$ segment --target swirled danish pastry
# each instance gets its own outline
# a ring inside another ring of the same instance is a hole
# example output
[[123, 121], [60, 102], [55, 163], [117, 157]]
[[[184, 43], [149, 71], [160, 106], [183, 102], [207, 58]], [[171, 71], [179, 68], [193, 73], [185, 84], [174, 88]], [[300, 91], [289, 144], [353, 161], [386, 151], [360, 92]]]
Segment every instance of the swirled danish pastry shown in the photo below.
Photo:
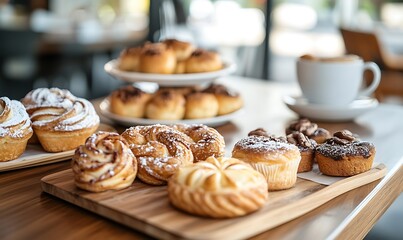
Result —
[[86, 142], [77, 149], [73, 157], [72, 164], [76, 187], [93, 192], [99, 192], [113, 189], [116, 190], [125, 188], [131, 185], [136, 177], [137, 169], [137, 161], [131, 150], [129, 148], [125, 139], [116, 133], [106, 132], [98, 132], [89, 137]]
[[94, 109], [93, 105], [88, 101], [82, 98], [78, 98], [74, 96], [68, 91], [55, 88], [48, 89], [44, 88], [40, 88], [32, 91], [25, 96], [23, 102], [31, 119], [33, 128], [43, 148], [49, 152], [60, 152], [74, 149], [85, 142], [85, 139], [89, 137], [98, 127], [100, 120]]
[[32, 136], [33, 132], [31, 126], [31, 122], [27, 113], [24, 107], [20, 102], [15, 100], [11, 100], [6, 97], [1, 97], [0, 100], [0, 162], [12, 160], [18, 158], [24, 151], [26, 147], [28, 139]]
[[264, 205], [268, 197], [267, 183], [263, 175], [256, 171], [249, 165], [237, 159], [219, 157], [221, 158], [210, 157], [203, 161], [199, 162], [192, 165], [180, 167], [178, 171], [173, 175], [168, 184], [168, 195], [171, 202], [174, 206], [187, 212], [198, 215], [216, 218], [225, 218], [241, 216], [257, 210]]
[[176, 125], [172, 127], [184, 133], [190, 137], [194, 141], [190, 146], [193, 153], [194, 159], [195, 162], [202, 161], [206, 159], [211, 156], [220, 157], [224, 156], [225, 152], [225, 142], [223, 136], [215, 129], [202, 124], [198, 125], [197, 124], [193, 125], [180, 124]]
[[180, 166], [190, 164], [193, 162], [193, 155], [190, 146], [192, 140], [186, 135], [170, 127], [162, 125], [154, 125], [150, 126], [142, 126], [132, 127], [123, 132], [122, 136], [126, 139], [129, 144], [130, 148], [138, 160], [139, 167], [138, 178], [144, 182], [153, 185], [162, 185], [166, 184], [168, 180], [177, 170]]

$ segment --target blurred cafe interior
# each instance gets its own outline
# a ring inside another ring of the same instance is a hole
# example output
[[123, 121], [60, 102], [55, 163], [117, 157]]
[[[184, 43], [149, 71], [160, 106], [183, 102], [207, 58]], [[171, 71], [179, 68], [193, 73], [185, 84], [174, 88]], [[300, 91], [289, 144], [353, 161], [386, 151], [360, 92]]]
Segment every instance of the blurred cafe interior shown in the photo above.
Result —
[[[366, 61], [374, 61], [382, 70], [382, 80], [374, 95], [382, 103], [403, 105], [403, 1], [395, 0], [196, 0], [95, 0], [91, 1], [79, 0], [0, 0], [0, 96], [7, 96], [12, 99], [21, 99], [32, 89], [43, 87], [55, 87], [68, 89], [75, 95], [89, 99], [93, 99], [108, 95], [111, 91], [125, 84], [104, 72], [104, 64], [117, 57], [124, 48], [138, 46], [148, 41], [157, 42], [164, 39], [173, 38], [191, 42], [198, 46], [219, 52], [224, 59], [229, 59], [237, 64], [236, 76], [262, 79], [269, 81], [296, 84], [295, 63], [296, 58], [307, 53], [319, 56], [328, 57], [340, 56], [346, 53], [359, 55]], [[365, 239], [400, 239], [403, 234], [402, 222], [403, 216], [403, 199], [400, 195], [369, 233]]]

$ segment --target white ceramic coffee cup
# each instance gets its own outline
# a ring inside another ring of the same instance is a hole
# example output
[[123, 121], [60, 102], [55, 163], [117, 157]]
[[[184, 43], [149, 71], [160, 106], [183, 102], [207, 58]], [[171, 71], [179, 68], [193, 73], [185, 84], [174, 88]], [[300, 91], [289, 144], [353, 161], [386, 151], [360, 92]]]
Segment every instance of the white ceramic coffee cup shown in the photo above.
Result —
[[[297, 76], [300, 87], [304, 96], [310, 103], [333, 106], [338, 106], [347, 105], [356, 99], [361, 96], [367, 96], [374, 92], [379, 85], [381, 74], [379, 67], [374, 62], [364, 62], [360, 57], [353, 55], [344, 56], [335, 58], [317, 58], [310, 56], [303, 56], [297, 60]], [[368, 87], [361, 89], [363, 85], [363, 74], [365, 70], [369, 70], [373, 72], [374, 77], [371, 83]]]

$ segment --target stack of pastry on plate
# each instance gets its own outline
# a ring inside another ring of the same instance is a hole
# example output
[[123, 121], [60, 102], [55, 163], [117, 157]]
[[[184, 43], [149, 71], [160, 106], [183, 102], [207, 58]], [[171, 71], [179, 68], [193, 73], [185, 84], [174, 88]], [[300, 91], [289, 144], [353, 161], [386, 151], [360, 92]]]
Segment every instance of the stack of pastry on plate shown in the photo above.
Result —
[[80, 188], [95, 192], [128, 187], [132, 184], [136, 176], [145, 183], [152, 185], [168, 185], [168, 196], [172, 204], [179, 209], [196, 215], [220, 218], [237, 217], [256, 211], [264, 205], [268, 198], [268, 191], [277, 191], [291, 188], [296, 184], [297, 172], [311, 171], [315, 158], [323, 174], [334, 176], [351, 176], [370, 170], [375, 153], [375, 147], [370, 143], [361, 141], [348, 130], [336, 132], [332, 138], [328, 132], [305, 118], [289, 125], [287, 137], [275, 137], [260, 128], [250, 132], [248, 136], [238, 141], [233, 148], [232, 157], [224, 157], [225, 140], [215, 129], [202, 125], [175, 125], [171, 126], [159, 125], [131, 127], [121, 134], [102, 132], [92, 135], [85, 144], [78, 148], [73, 159], [73, 169], [76, 185]]
[[0, 97], [0, 161], [8, 161], [18, 158], [26, 149], [27, 143], [40, 143], [46, 152], [60, 152], [74, 149], [85, 142], [86, 139], [98, 128], [99, 122], [99, 118], [90, 102], [84, 99], [73, 96], [68, 90], [61, 90], [57, 88], [39, 88], [28, 93], [20, 102], [16, 100], [11, 100], [6, 97]]
[[141, 118], [145, 117], [150, 119], [169, 120], [192, 119], [208, 118], [228, 114], [240, 109], [243, 105], [243, 101], [239, 93], [230, 90], [223, 85], [213, 84], [203, 90], [196, 87], [161, 88], [157, 91], [153, 93], [149, 93], [145, 92], [140, 89], [130, 85], [113, 91], [109, 97], [110, 103], [110, 111], [118, 115], [137, 118]]
[[168, 74], [198, 73], [216, 71], [223, 68], [223, 64], [219, 55], [215, 52], [195, 48], [191, 43], [181, 41], [174, 39], [168, 39], [158, 43], [146, 43], [140, 47], [128, 48], [122, 51], [118, 60], [118, 69], [125, 71], [130, 71], [146, 73]]

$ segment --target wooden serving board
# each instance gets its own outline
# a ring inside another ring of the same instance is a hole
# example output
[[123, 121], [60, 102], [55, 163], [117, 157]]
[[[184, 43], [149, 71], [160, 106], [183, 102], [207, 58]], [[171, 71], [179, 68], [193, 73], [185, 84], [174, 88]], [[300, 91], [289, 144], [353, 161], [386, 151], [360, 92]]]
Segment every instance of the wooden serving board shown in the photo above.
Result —
[[109, 191], [101, 193], [92, 193], [79, 189], [74, 185], [73, 176], [71, 169], [49, 175], [43, 178], [41, 183], [43, 191], [103, 216], [157, 238], [166, 239], [239, 239], [250, 237], [294, 219], [318, 207], [328, 201], [348, 191], [381, 178], [387, 173], [384, 165], [380, 164], [369, 171], [355, 176], [343, 179], [328, 186], [298, 178], [296, 186], [288, 190], [269, 193], [269, 199], [266, 205], [260, 210], [244, 217], [228, 219], [212, 219], [194, 216], [175, 209], [169, 202], [167, 195], [166, 186], [152, 186], [144, 184], [137, 180], [132, 186], [126, 189], [117, 191]]
[[[4, 162], [0, 162], [0, 172], [13, 170], [31, 167], [43, 165], [63, 161], [69, 159], [73, 156], [75, 150], [63, 151], [65, 152], [51, 153], [47, 152], [38, 144], [28, 144], [23, 154], [18, 158], [14, 160]], [[105, 131], [116, 132], [116, 129], [109, 125], [101, 123], [96, 131]]]

